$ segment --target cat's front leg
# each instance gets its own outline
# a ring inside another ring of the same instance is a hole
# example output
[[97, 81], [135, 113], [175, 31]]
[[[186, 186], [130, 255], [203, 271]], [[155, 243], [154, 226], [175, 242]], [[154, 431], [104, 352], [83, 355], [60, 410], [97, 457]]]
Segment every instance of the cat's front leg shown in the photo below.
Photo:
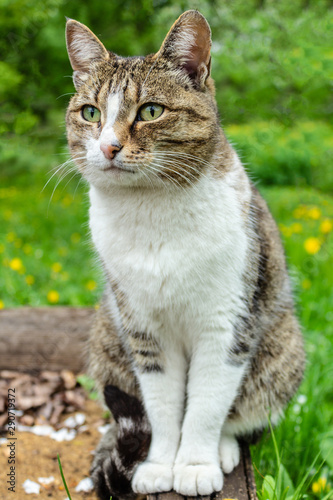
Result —
[[174, 489], [179, 493], [186, 496], [209, 495], [215, 491], [221, 491], [223, 484], [223, 476], [220, 464], [219, 447], [221, 432], [224, 421], [235, 398], [247, 365], [236, 366], [228, 361], [228, 350], [232, 342], [232, 330], [217, 329], [216, 331], [206, 332], [200, 337], [191, 361], [187, 391], [188, 395], [187, 407], [182, 428], [182, 437], [174, 468]]
[[160, 360], [149, 369], [138, 367], [137, 373], [147, 414], [152, 428], [152, 439], [147, 460], [138, 466], [132, 481], [132, 488], [137, 493], [145, 494], [171, 490], [173, 486], [173, 466], [179, 445], [181, 425], [184, 409], [184, 403], [186, 368], [184, 356], [172, 348], [166, 348]]

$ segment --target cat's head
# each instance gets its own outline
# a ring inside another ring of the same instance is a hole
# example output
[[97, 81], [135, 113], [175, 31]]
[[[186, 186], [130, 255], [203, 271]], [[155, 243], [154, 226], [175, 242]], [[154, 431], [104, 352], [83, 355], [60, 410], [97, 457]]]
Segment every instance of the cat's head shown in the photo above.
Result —
[[209, 25], [201, 13], [191, 10], [181, 15], [171, 28], [158, 52], [144, 57], [120, 57], [108, 51], [94, 34], [84, 25], [72, 19], [67, 20], [66, 35], [68, 53], [74, 73], [73, 78], [77, 93], [72, 97], [67, 112], [67, 127], [68, 141], [72, 156], [83, 176], [92, 184], [99, 188], [107, 189], [114, 185], [131, 186], [192, 185], [208, 169], [221, 138], [218, 115], [214, 98], [214, 85], [210, 75], [210, 59], [211, 36]]

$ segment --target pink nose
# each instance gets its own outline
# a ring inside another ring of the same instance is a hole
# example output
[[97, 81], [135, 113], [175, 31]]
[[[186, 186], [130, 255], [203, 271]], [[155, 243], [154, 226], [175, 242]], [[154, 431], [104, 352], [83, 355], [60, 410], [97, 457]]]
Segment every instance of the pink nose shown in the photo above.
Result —
[[112, 145], [114, 144], [109, 145], [101, 144], [100, 147], [101, 151], [103, 152], [105, 157], [110, 160], [111, 160], [115, 157], [116, 153], [120, 151], [121, 147], [122, 146]]

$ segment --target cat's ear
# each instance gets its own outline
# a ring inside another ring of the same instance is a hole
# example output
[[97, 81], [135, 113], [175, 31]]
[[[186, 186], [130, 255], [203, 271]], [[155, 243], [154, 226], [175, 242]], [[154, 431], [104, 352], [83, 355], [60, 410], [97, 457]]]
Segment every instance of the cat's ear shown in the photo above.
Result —
[[203, 88], [210, 73], [210, 68], [211, 58], [210, 54], [211, 44], [211, 31], [209, 25], [204, 16], [197, 11], [193, 10], [189, 10], [181, 15], [171, 28], [164, 41], [156, 57], [162, 57], [173, 60], [179, 68], [183, 70], [190, 78], [196, 86]]
[[87, 80], [92, 61], [105, 60], [111, 58], [109, 53], [99, 39], [94, 35], [90, 29], [83, 24], [73, 19], [67, 19], [66, 28], [66, 42], [69, 59], [74, 72], [73, 77], [75, 88], [77, 89]]

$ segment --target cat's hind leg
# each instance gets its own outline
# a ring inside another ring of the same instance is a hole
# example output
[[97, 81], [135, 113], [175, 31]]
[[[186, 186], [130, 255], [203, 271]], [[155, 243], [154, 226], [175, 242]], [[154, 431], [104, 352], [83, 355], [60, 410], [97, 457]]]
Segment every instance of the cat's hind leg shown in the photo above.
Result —
[[231, 435], [227, 435], [222, 433], [220, 440], [219, 449], [220, 461], [223, 472], [228, 474], [232, 472], [235, 467], [239, 464], [240, 460], [240, 447], [238, 442], [235, 436]]
[[89, 371], [101, 396], [111, 411], [114, 418], [110, 424], [110, 428], [102, 438], [97, 447], [91, 469], [91, 475], [97, 495], [102, 500], [118, 500], [136, 498], [131, 486], [134, 469], [139, 463], [145, 459], [148, 452], [151, 435], [149, 424], [142, 406], [140, 392], [127, 354], [117, 333], [116, 327], [111, 317], [105, 299], [96, 313], [95, 320], [89, 339]]

